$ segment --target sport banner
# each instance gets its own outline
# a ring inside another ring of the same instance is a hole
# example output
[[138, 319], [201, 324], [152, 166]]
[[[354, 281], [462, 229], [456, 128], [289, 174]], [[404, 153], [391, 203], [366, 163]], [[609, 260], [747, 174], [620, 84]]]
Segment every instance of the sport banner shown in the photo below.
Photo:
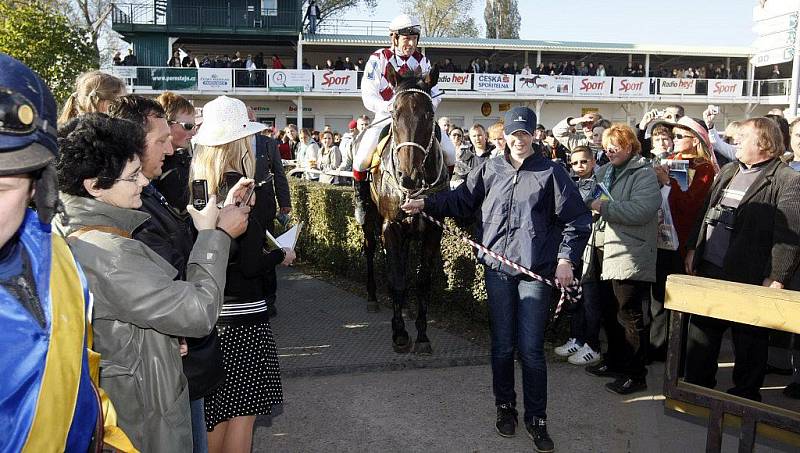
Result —
[[575, 95], [582, 96], [606, 96], [610, 95], [612, 86], [612, 77], [581, 76], [577, 76], [573, 78], [573, 91]]
[[225, 68], [198, 68], [198, 89], [202, 91], [205, 90], [228, 91], [233, 88], [233, 83], [232, 70]]
[[572, 78], [567, 76], [531, 75], [517, 75], [515, 83], [515, 91], [524, 94], [547, 95], [568, 95], [572, 93]]
[[708, 79], [708, 97], [723, 97], [742, 96], [744, 80], [713, 79]]
[[613, 93], [617, 96], [649, 96], [650, 78], [646, 77], [613, 77]]
[[660, 79], [659, 90], [659, 94], [696, 94], [696, 89], [697, 79]]
[[153, 68], [151, 71], [151, 85], [153, 90], [190, 90], [197, 89], [197, 84], [198, 74], [197, 69], [167, 68]]
[[472, 90], [473, 73], [449, 73], [445, 72], [439, 74], [438, 83], [439, 90]]
[[296, 92], [311, 91], [313, 83], [313, 71], [300, 70], [274, 69], [268, 69], [267, 71], [269, 82], [269, 91], [278, 92]]
[[514, 76], [507, 74], [486, 74], [482, 73], [480, 74], [476, 74], [475, 79], [474, 88], [476, 91], [489, 92], [499, 92], [514, 91]]
[[341, 92], [354, 92], [358, 91], [357, 80], [357, 73], [353, 71], [343, 71], [318, 70], [314, 72], [314, 91]]

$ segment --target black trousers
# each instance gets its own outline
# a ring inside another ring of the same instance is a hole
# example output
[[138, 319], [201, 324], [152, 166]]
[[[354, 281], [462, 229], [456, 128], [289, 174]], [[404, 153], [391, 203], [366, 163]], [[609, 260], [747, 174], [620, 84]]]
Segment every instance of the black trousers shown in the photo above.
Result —
[[600, 295], [602, 306], [603, 322], [608, 341], [608, 350], [604, 358], [611, 367], [619, 370], [629, 377], [636, 379], [644, 379], [647, 373], [645, 362], [649, 342], [647, 329], [645, 328], [642, 304], [643, 298], [649, 295], [651, 285], [649, 282], [630, 280], [612, 280], [600, 282]]
[[683, 274], [683, 264], [680, 252], [676, 251], [657, 249], [656, 274], [656, 281], [652, 287], [652, 298], [649, 298], [649, 311], [651, 319], [649, 330], [649, 340], [651, 349], [654, 350], [661, 348], [666, 348], [668, 336], [669, 319], [667, 310], [664, 308], [665, 296], [665, 287], [667, 276], [671, 274]]
[[[716, 374], [718, 370], [718, 359], [723, 336], [727, 328], [731, 328], [735, 359], [733, 374], [733, 387], [727, 390], [728, 393], [757, 401], [761, 400], [760, 389], [763, 384], [767, 364], [769, 329], [696, 315], [691, 315], [688, 324], [685, 369], [684, 377], [687, 382], [710, 388], [716, 387]], [[724, 280], [722, 269], [708, 262], [704, 262], [699, 266], [698, 274], [705, 277]]]

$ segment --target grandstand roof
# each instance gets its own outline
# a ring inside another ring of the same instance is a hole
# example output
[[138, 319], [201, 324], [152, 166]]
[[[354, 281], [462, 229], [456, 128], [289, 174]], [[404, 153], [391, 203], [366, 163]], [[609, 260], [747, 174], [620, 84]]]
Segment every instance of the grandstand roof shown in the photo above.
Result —
[[[434, 37], [422, 37], [420, 47], [432, 48], [485, 49], [500, 50], [570, 52], [617, 53], [699, 56], [734, 57], [749, 57], [754, 54], [749, 47], [687, 46], [678, 46], [643, 44], [542, 40]], [[387, 36], [333, 34], [308, 34], [303, 37], [303, 43], [312, 45], [383, 46], [389, 41]]]

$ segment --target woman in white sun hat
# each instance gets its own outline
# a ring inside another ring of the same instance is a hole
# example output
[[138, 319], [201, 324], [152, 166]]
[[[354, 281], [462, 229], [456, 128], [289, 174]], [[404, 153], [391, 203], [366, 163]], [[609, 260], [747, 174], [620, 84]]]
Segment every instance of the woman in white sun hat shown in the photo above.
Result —
[[[210, 453], [247, 451], [251, 449], [253, 424], [257, 415], [271, 414], [272, 407], [283, 402], [281, 379], [276, 347], [267, 313], [265, 280], [269, 270], [280, 263], [289, 265], [295, 257], [293, 250], [280, 248], [269, 251], [266, 247], [265, 232], [267, 219], [268, 197], [259, 193], [262, 189], [257, 187], [253, 196], [248, 202], [252, 205], [248, 228], [232, 248], [227, 271], [224, 302], [217, 326], [222, 348], [226, 381], [205, 399], [205, 410]], [[254, 142], [255, 134], [265, 129], [265, 125], [249, 120], [245, 104], [238, 99], [222, 96], [207, 103], [203, 109], [203, 125], [195, 137], [196, 147], [190, 171], [190, 180], [206, 179], [209, 193], [223, 196], [241, 177], [252, 178], [255, 172]]]

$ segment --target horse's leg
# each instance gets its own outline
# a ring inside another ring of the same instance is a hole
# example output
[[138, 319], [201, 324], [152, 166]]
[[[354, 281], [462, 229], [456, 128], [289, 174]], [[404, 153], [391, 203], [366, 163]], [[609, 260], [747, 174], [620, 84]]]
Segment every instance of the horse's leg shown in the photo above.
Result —
[[413, 351], [418, 354], [432, 354], [432, 349], [429, 338], [427, 336], [427, 312], [431, 294], [432, 273], [435, 260], [439, 252], [442, 233], [438, 228], [428, 223], [422, 237], [421, 244], [421, 250], [420, 265], [417, 278], [418, 285], [417, 306], [417, 317], [415, 324], [417, 331], [417, 336]]
[[369, 213], [367, 219], [362, 227], [364, 238], [364, 250], [366, 259], [367, 287], [368, 296], [367, 301], [367, 311], [373, 313], [379, 311], [379, 304], [376, 295], [376, 289], [374, 265], [374, 258], [377, 245], [377, 233], [374, 219], [370, 219]]
[[412, 345], [403, 320], [402, 309], [405, 303], [406, 289], [405, 272], [406, 266], [407, 248], [403, 236], [400, 225], [396, 223], [387, 223], [384, 227], [383, 234], [384, 246], [387, 254], [388, 282], [392, 300], [393, 309], [392, 326], [392, 341], [395, 352], [406, 353], [410, 351]]

